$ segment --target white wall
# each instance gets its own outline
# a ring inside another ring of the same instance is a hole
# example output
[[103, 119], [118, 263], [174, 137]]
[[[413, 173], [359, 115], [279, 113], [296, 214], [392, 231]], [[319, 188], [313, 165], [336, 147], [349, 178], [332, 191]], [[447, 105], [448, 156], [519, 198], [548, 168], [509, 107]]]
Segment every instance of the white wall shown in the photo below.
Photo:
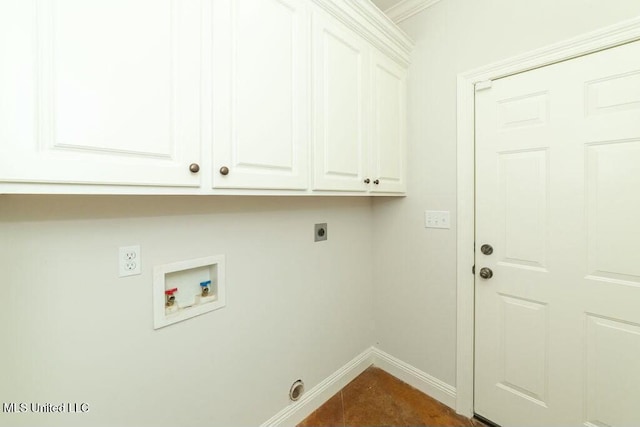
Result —
[[442, 0], [434, 6], [405, 21], [400, 25], [416, 42], [409, 78], [409, 162], [408, 197], [404, 199], [376, 199], [374, 203], [375, 255], [375, 305], [376, 339], [379, 348], [451, 385], [455, 385], [456, 317], [456, 231], [455, 222], [450, 230], [424, 229], [424, 210], [449, 210], [453, 220], [456, 214], [456, 78], [459, 73], [544, 46], [639, 15], [640, 1], [636, 0]]
[[[301, 377], [310, 389], [372, 344], [373, 334], [371, 201], [367, 198], [184, 197], [68, 196], [0, 196], [0, 286], [3, 304], [0, 313], [0, 402], [89, 402], [90, 412], [83, 415], [0, 414], [0, 425], [129, 426], [241, 426], [260, 425], [288, 404], [288, 390], [293, 381]], [[221, 253], [227, 256], [227, 307], [159, 330], [152, 330], [152, 269], [153, 265]], [[117, 255], [118, 245], [141, 244], [143, 275], [126, 278], [117, 278]], [[313, 243], [313, 223], [329, 223], [329, 241]]]

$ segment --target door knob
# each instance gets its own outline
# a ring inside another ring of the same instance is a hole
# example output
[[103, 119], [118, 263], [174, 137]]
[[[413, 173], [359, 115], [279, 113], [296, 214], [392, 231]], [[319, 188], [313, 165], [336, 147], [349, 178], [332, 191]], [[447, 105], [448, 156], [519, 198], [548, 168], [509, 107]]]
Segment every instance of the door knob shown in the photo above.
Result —
[[229, 171], [229, 168], [225, 166], [221, 167], [219, 171], [221, 175], [228, 175]]
[[491, 245], [487, 244], [483, 244], [481, 247], [481, 252], [486, 255], [490, 255], [493, 253], [493, 249]]
[[190, 172], [195, 173], [199, 172], [200, 168], [198, 164], [196, 163], [191, 163], [189, 167]]
[[485, 267], [481, 268], [479, 273], [480, 277], [484, 279], [488, 279], [492, 278], [493, 274], [492, 270], [489, 268], [488, 268]]

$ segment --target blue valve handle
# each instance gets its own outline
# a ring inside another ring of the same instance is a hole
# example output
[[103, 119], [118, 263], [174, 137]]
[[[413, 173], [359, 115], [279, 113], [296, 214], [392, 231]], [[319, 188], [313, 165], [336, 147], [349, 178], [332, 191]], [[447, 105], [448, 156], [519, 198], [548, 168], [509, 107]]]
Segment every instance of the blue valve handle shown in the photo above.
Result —
[[211, 284], [211, 280], [207, 280], [209, 281], [200, 282], [200, 286], [204, 288], [205, 287], [209, 287]]

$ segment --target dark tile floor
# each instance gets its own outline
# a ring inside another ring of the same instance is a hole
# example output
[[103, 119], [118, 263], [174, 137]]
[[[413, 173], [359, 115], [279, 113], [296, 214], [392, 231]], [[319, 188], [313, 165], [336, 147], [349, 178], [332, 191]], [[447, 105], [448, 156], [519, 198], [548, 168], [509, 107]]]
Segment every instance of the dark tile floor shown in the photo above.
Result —
[[485, 426], [482, 423], [459, 416], [451, 409], [380, 369], [372, 366], [355, 379], [299, 424], [298, 427], [310, 427], [347, 426], [351, 427], [382, 426]]

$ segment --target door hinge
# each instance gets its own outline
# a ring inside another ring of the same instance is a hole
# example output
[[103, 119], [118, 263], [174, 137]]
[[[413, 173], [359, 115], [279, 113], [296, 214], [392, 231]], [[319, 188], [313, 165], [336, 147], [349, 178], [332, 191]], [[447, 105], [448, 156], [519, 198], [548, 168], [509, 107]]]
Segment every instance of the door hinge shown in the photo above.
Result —
[[492, 81], [490, 80], [485, 80], [487, 81], [476, 82], [475, 85], [475, 90], [478, 91], [482, 90], [489, 89], [492, 87]]
[[475, 275], [475, 265], [473, 265], [472, 268], [472, 274]]

